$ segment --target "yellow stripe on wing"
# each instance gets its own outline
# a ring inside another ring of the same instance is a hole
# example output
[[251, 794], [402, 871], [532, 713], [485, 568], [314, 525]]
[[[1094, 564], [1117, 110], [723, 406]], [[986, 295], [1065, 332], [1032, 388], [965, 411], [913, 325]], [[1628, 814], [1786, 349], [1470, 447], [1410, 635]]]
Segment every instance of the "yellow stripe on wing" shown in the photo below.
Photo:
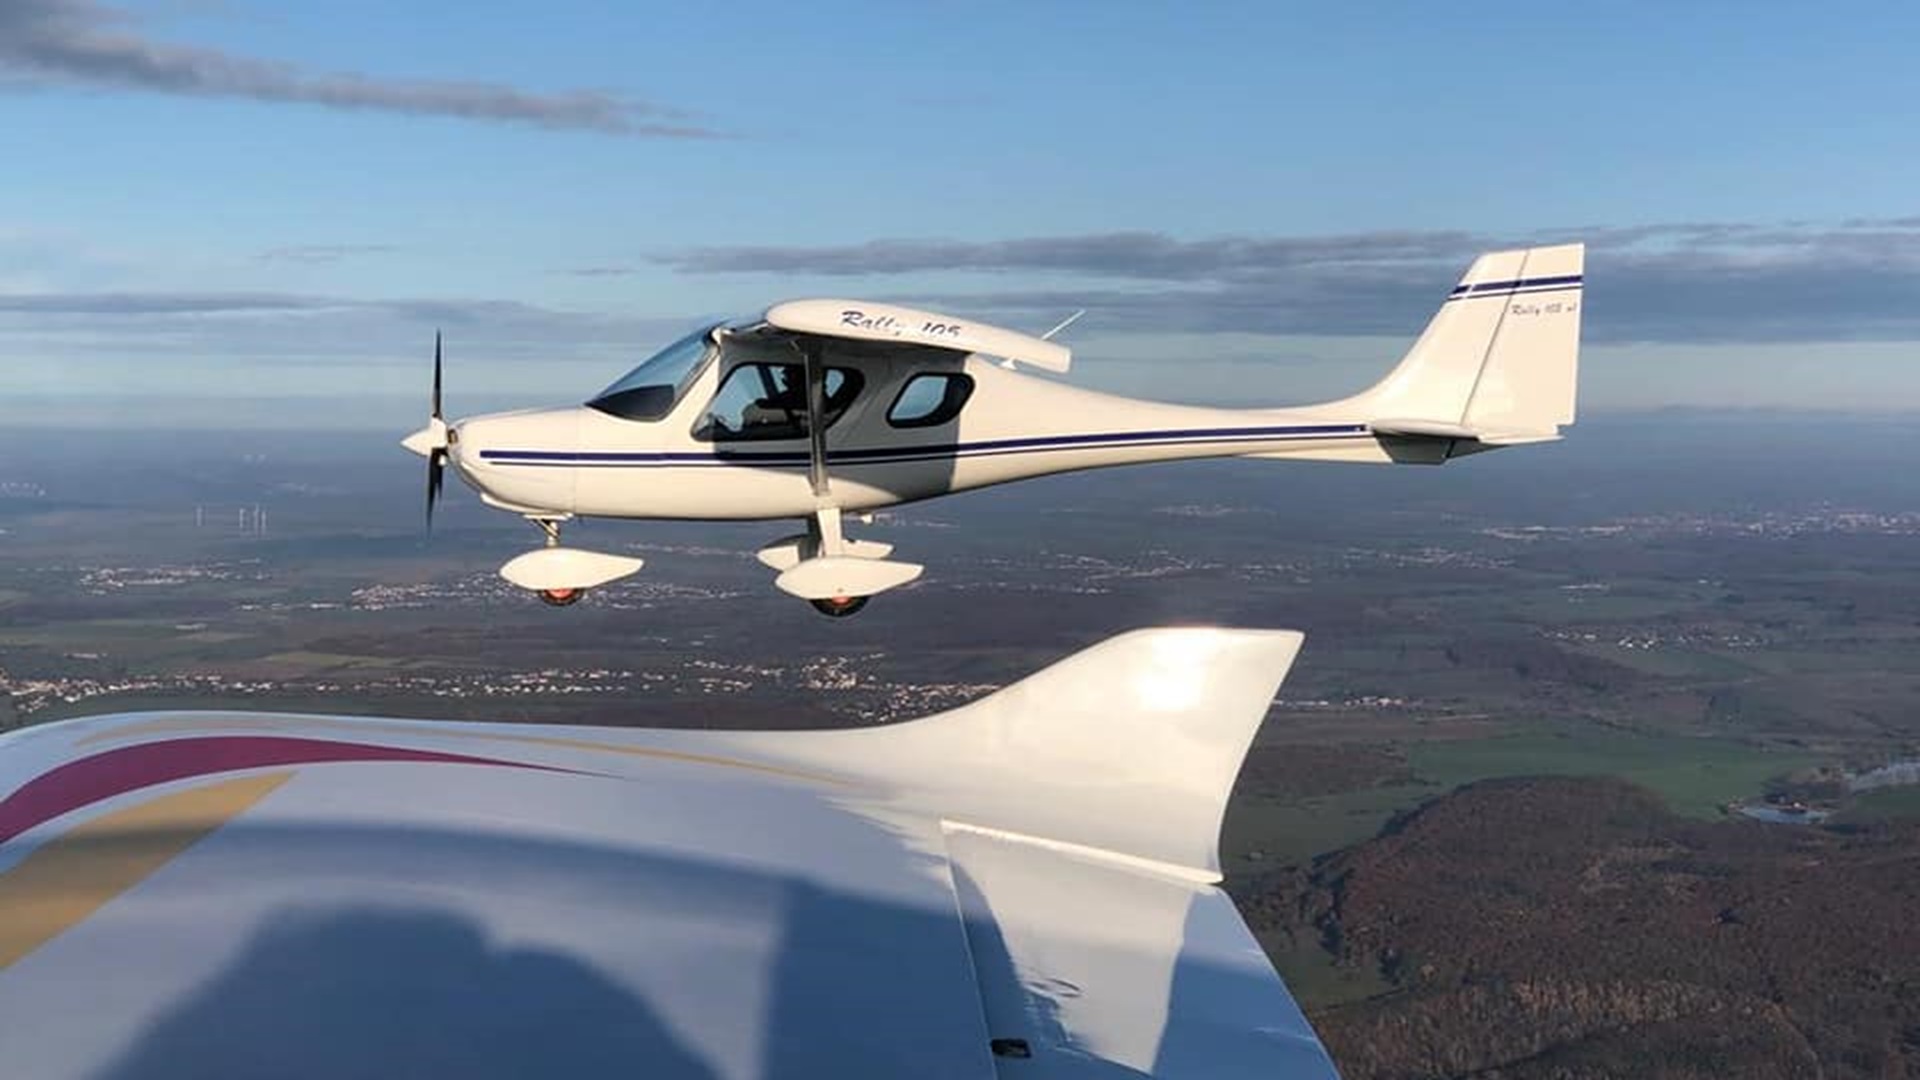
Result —
[[293, 775], [291, 770], [233, 779], [168, 794], [88, 820], [42, 844], [22, 860], [0, 874], [0, 971], [84, 920], [230, 820], [262, 800]]

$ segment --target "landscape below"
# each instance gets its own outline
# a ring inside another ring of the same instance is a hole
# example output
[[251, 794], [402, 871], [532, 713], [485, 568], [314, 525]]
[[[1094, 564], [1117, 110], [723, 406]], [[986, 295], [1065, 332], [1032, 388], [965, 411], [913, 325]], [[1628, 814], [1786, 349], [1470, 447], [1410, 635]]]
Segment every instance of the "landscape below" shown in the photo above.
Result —
[[1916, 425], [1892, 419], [1665, 413], [1584, 420], [1567, 443], [1422, 470], [1236, 462], [1079, 474], [898, 509], [865, 530], [929, 567], [924, 579], [838, 622], [776, 593], [751, 553], [781, 526], [579, 523], [571, 536], [649, 560], [639, 578], [551, 611], [499, 581], [493, 568], [536, 541], [534, 530], [454, 498], [426, 538], [410, 458], [384, 442], [298, 433], [6, 432], [0, 446], [0, 727], [106, 711], [209, 706], [571, 723], [814, 727], [888, 722], [957, 705], [1121, 628], [1195, 622], [1302, 628], [1309, 643], [1250, 755], [1226, 823], [1227, 884], [1350, 1077], [1876, 1077], [1920, 1070], [1920, 932], [1920, 785], [1853, 788], [1849, 778], [1920, 757], [1920, 492], [1903, 457]]

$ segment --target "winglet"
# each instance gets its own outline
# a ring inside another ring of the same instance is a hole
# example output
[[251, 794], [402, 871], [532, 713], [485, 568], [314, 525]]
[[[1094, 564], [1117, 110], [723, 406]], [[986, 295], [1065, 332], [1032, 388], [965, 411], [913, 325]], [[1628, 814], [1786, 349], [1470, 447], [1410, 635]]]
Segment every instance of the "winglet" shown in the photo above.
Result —
[[1103, 641], [972, 704], [918, 721], [844, 734], [861, 745], [840, 747], [843, 763], [882, 775], [954, 824], [1146, 863], [1162, 871], [1202, 881], [1219, 881], [1218, 836], [1227, 800], [1250, 743], [1304, 640], [1299, 632], [1203, 628], [1138, 630]]

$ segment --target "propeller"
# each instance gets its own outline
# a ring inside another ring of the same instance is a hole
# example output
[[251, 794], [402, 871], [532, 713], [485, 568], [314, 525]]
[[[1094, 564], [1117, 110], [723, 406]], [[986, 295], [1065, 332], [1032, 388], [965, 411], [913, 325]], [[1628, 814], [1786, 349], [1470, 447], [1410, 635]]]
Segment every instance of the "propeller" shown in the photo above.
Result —
[[440, 331], [436, 331], [434, 345], [433, 374], [429, 420], [427, 426], [402, 440], [402, 446], [427, 458], [426, 519], [427, 528], [431, 531], [435, 508], [444, 484], [444, 474], [451, 432], [442, 415], [442, 344]]
[[[428, 455], [427, 474], [426, 525], [431, 530], [435, 507], [443, 486], [447, 442], [443, 436], [438, 446]], [[442, 410], [442, 392], [443, 374], [441, 333], [436, 329], [434, 349], [434, 363], [430, 410], [430, 426], [438, 426], [444, 434], [445, 427]]]

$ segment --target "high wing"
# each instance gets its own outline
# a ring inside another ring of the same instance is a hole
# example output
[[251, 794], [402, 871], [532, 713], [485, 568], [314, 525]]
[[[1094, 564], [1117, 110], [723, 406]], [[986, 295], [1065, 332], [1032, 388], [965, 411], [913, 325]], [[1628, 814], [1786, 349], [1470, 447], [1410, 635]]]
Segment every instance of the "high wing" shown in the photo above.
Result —
[[972, 320], [888, 304], [844, 299], [809, 299], [780, 303], [769, 309], [763, 318], [766, 325], [800, 335], [925, 346], [996, 357], [1061, 374], [1070, 369], [1070, 348], [1053, 341]]
[[1236, 770], [1301, 640], [1296, 632], [1181, 629], [1122, 634], [962, 709], [902, 725], [828, 732], [713, 732], [469, 724], [243, 713], [137, 713], [45, 725], [0, 738], [0, 1032], [9, 1074], [25, 1076], [500, 1076], [1335, 1077], [1323, 1047], [1219, 888], [1218, 825]]

